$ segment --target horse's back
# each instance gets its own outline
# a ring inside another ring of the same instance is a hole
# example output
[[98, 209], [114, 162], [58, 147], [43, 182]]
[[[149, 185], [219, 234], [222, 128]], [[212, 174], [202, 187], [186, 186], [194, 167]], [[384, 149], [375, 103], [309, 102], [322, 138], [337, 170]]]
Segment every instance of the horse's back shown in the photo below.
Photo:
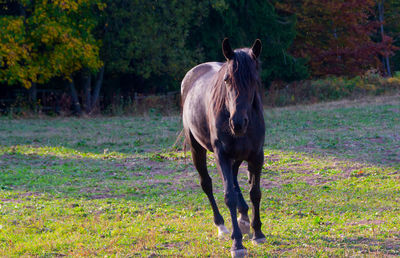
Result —
[[207, 81], [211, 83], [211, 80], [215, 73], [219, 71], [223, 63], [215, 62], [206, 62], [208, 63], [203, 63], [196, 66], [187, 72], [181, 84], [181, 88], [182, 106], [184, 103], [187, 95], [191, 88], [195, 86], [197, 82], [201, 80], [207, 82]]

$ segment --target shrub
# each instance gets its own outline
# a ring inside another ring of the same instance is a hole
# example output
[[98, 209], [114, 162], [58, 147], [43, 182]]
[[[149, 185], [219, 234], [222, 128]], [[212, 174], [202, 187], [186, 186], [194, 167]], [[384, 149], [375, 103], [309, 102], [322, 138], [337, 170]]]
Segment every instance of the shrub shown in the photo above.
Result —
[[172, 92], [166, 95], [150, 95], [146, 96], [140, 95], [136, 95], [133, 97], [124, 97], [118, 94], [113, 97], [112, 101], [105, 109], [104, 114], [109, 115], [133, 115], [154, 114], [169, 115], [175, 113], [179, 111], [180, 101], [179, 93]]
[[273, 106], [281, 106], [305, 103], [313, 103], [321, 101], [339, 100], [345, 98], [354, 98], [367, 95], [378, 95], [397, 90], [400, 90], [400, 72], [396, 72], [394, 77], [388, 78], [383, 77], [375, 70], [370, 70], [364, 75], [351, 78], [341, 77], [330, 77], [319, 79], [309, 80], [287, 84], [280, 82], [272, 83], [269, 89], [266, 93], [265, 104]]

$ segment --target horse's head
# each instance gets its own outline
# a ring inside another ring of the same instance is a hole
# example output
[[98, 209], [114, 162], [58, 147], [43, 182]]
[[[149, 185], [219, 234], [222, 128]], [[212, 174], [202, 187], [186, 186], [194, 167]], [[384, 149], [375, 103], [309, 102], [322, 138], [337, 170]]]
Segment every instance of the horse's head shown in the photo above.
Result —
[[233, 51], [227, 38], [225, 38], [222, 44], [223, 53], [227, 61], [224, 77], [224, 86], [226, 91], [225, 98], [225, 104], [230, 116], [229, 121], [229, 125], [233, 135], [238, 136], [245, 134], [249, 123], [249, 114], [257, 97], [256, 94], [260, 81], [258, 71], [258, 58], [261, 52], [261, 41], [257, 38], [251, 48], [244, 48]]

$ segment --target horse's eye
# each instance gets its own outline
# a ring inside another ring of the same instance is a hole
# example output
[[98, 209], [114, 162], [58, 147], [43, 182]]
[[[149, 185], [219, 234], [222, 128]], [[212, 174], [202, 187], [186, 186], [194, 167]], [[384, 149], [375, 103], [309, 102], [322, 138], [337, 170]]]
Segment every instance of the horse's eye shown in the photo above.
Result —
[[229, 80], [229, 75], [227, 74], [226, 73], [224, 77], [224, 81], [226, 84]]

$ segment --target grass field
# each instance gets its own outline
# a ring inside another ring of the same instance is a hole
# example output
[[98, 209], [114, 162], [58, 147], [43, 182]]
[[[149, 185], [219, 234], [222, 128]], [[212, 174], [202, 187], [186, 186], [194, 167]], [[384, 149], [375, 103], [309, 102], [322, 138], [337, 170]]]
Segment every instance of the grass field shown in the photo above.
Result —
[[[0, 118], [0, 256], [29, 256], [50, 257], [73, 256], [230, 256], [231, 241], [217, 239], [217, 229], [213, 225], [211, 208], [199, 185], [197, 174], [188, 156], [172, 147], [181, 128], [179, 115], [166, 117], [150, 115], [142, 117], [53, 118], [18, 119]], [[400, 96], [393, 96], [286, 108], [266, 109], [265, 115], [267, 128], [265, 147], [265, 162], [262, 178], [261, 218], [267, 241], [263, 246], [253, 246], [247, 235], [244, 242], [251, 256], [271, 255], [276, 256], [400, 256]], [[216, 198], [227, 225], [230, 229], [229, 215], [223, 201], [222, 185], [211, 154], [208, 168], [213, 179]], [[240, 173], [240, 179], [245, 198], [249, 199], [245, 173]]]

